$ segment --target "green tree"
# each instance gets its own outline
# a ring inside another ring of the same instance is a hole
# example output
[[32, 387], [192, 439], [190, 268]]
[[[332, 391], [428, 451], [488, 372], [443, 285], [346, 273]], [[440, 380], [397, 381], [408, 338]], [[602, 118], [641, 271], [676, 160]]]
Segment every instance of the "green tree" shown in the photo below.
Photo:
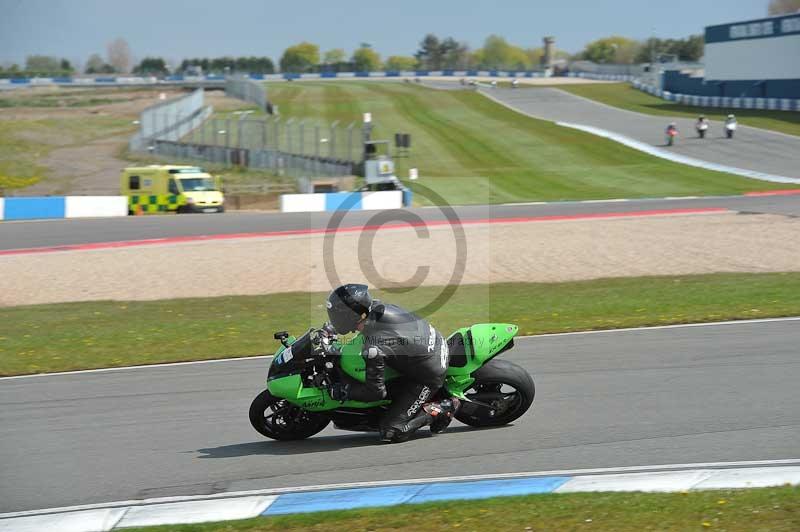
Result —
[[483, 68], [493, 70], [497, 69], [516, 70], [526, 70], [531, 68], [532, 64], [531, 59], [524, 49], [510, 44], [504, 38], [497, 35], [490, 35], [485, 41], [479, 56], [480, 58], [479, 68]]
[[535, 48], [526, 48], [525, 52], [532, 66], [532, 67], [541, 66], [544, 55], [544, 51], [543, 47], [537, 47]]
[[60, 62], [56, 57], [41, 55], [31, 55], [26, 58], [26, 65], [25, 67], [26, 71], [37, 73], [57, 73], [60, 69]]
[[484, 60], [484, 53], [483, 49], [479, 48], [470, 52], [468, 55], [468, 68], [473, 69], [478, 69], [482, 67]]
[[440, 40], [433, 34], [427, 34], [423, 39], [417, 52], [414, 54], [419, 64], [420, 68], [428, 70], [440, 70], [442, 66], [443, 55]]
[[704, 35], [697, 35], [693, 35], [685, 39], [681, 39], [678, 46], [677, 53], [682, 61], [698, 61], [704, 56]]
[[673, 55], [682, 61], [699, 61], [704, 52], [704, 39], [703, 35], [693, 35], [683, 39], [664, 39], [650, 38], [639, 46], [634, 61], [642, 63], [651, 61], [651, 55], [656, 60], [663, 54]]
[[351, 62], [348, 61], [346, 53], [344, 49], [338, 48], [336, 49], [332, 49], [325, 52], [323, 60], [323, 67], [325, 71], [332, 72], [352, 71], [354, 69]]
[[768, 12], [769, 16], [788, 14], [800, 12], [800, 0], [771, 0], [768, 7]]
[[442, 68], [447, 69], [463, 69], [468, 67], [470, 50], [467, 44], [462, 42], [456, 41], [453, 37], [448, 37], [441, 43], [442, 61]]
[[303, 42], [296, 45], [288, 47], [284, 52], [280, 60], [281, 71], [297, 73], [306, 72], [311, 72], [320, 61], [319, 46], [308, 42]]
[[275, 68], [274, 63], [271, 58], [265, 56], [260, 58], [257, 72], [264, 74], [272, 74], [275, 72]]
[[163, 58], [158, 57], [145, 57], [133, 70], [134, 74], [151, 75], [166, 74], [168, 70], [166, 63]]
[[65, 73], [73, 73], [75, 69], [72, 66], [70, 62], [66, 59], [61, 59], [60, 64], [60, 70], [64, 72]]
[[416, 70], [417, 66], [417, 59], [410, 56], [389, 56], [385, 63], [385, 69], [388, 71], [409, 71]]
[[108, 69], [112, 69], [112, 73], [114, 68], [104, 62], [102, 58], [99, 54], [92, 54], [88, 59], [86, 64], [85, 73], [90, 74], [107, 73]]
[[370, 72], [379, 70], [381, 67], [381, 62], [379, 54], [369, 47], [362, 46], [353, 53], [352, 60], [355, 71], [363, 71]]
[[581, 58], [587, 60], [597, 63], [616, 63], [623, 59], [628, 59], [628, 62], [633, 62], [636, 56], [635, 49], [637, 45], [636, 41], [620, 36], [612, 36], [599, 39], [587, 44], [585, 48], [581, 54]]
[[210, 69], [216, 73], [220, 73], [231, 72], [235, 70], [235, 59], [232, 57], [225, 56], [211, 59], [210, 64]]
[[327, 65], [335, 65], [346, 61], [346, 54], [345, 49], [337, 48], [326, 51], [324, 55], [323, 63]]

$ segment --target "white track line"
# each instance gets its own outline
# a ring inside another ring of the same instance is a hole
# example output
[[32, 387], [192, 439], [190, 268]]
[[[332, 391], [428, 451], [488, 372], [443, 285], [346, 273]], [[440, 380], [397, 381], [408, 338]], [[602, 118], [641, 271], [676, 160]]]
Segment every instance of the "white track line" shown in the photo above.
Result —
[[[624, 332], [649, 331], [667, 329], [740, 325], [793, 321], [800, 321], [800, 316], [794, 317], [767, 318], [694, 323], [678, 324], [611, 329], [580, 331], [557, 333], [549, 333], [534, 335], [521, 335], [516, 338], [531, 339], [559, 336], [599, 334], [608, 334]], [[19, 379], [37, 378], [57, 376], [65, 376], [88, 373], [101, 373], [119, 371], [158, 368], [199, 364], [207, 364], [256, 360], [264, 360], [272, 357], [272, 354], [246, 357], [236, 357], [206, 360], [129, 366], [83, 370], [2, 377], [0, 377], [0, 381]]]
[[115, 508], [187, 501], [226, 499], [257, 495], [272, 495], [301, 492], [402, 485], [424, 483], [472, 481], [496, 479], [508, 479], [525, 477], [560, 476], [573, 476], [582, 475], [686, 470], [707, 468], [722, 469], [741, 467], [755, 467], [789, 465], [800, 465], [800, 458], [771, 460], [674, 464], [582, 469], [471, 475], [357, 482], [329, 484], [216, 493], [208, 495], [175, 496], [149, 499], [131, 500], [44, 509], [0, 514], [0, 519], [86, 510]]
[[789, 321], [799, 321], [800, 317], [765, 318], [757, 319], [735, 320], [716, 322], [709, 322], [678, 324], [611, 329], [580, 331], [557, 333], [549, 333], [536, 335], [518, 336], [518, 338], [537, 338], [558, 336], [581, 335], [644, 331], [681, 328], [704, 327], [722, 326], [765, 323]]
[[0, 377], [0, 381], [6, 380], [41, 377], [58, 376], [65, 376], [88, 373], [102, 373], [118, 371], [168, 367], [188, 365], [210, 364], [228, 362], [232, 362], [248, 360], [256, 360], [272, 358], [273, 355], [261, 355], [257, 356], [246, 356], [194, 361], [188, 361], [167, 363], [127, 366], [81, 370], [47, 373], [42, 373], [26, 375]]

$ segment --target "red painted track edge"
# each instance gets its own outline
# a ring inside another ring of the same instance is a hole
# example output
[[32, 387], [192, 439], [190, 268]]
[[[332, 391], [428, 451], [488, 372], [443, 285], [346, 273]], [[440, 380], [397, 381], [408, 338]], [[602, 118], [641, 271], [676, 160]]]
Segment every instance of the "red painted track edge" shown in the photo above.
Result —
[[325, 228], [304, 229], [249, 233], [237, 233], [210, 235], [182, 236], [152, 239], [75, 244], [30, 248], [23, 248], [0, 250], [0, 256], [46, 253], [65, 251], [83, 251], [135, 247], [152, 245], [255, 238], [339, 233], [396, 229], [412, 227], [431, 227], [447, 225], [469, 225], [515, 223], [529, 223], [553, 221], [583, 220], [695, 214], [731, 212], [725, 208], [695, 208], [693, 209], [667, 209], [626, 212], [596, 213], [571, 215], [558, 215], [526, 217], [493, 218], [461, 220], [453, 224], [448, 220], [423, 221], [416, 223], [406, 223], [344, 227], [335, 229]]

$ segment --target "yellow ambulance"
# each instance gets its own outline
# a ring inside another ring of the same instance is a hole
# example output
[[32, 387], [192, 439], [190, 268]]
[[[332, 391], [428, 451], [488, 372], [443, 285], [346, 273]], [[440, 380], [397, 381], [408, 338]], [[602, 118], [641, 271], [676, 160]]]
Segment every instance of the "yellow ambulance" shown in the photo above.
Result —
[[128, 197], [129, 214], [144, 214], [174, 212], [181, 213], [201, 213], [224, 212], [224, 199], [220, 177], [213, 177], [200, 167], [173, 165], [150, 165], [139, 167], [130, 167], [123, 169], [121, 177], [121, 193]]

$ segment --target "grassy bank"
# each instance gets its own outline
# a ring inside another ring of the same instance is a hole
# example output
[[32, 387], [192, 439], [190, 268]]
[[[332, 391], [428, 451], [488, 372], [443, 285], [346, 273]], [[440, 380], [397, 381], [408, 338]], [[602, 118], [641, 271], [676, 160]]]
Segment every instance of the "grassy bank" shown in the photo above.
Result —
[[327, 123], [338, 120], [343, 124], [360, 121], [363, 112], [371, 112], [375, 125], [373, 139], [392, 139], [396, 132], [410, 133], [413, 141], [410, 156], [397, 159], [397, 175], [405, 177], [410, 166], [420, 168], [421, 182], [454, 203], [493, 203], [531, 200], [603, 199], [625, 197], [648, 197], [678, 195], [727, 194], [761, 189], [780, 188], [775, 185], [677, 164], [645, 154], [606, 139], [525, 116], [503, 107], [472, 91], [443, 91], [402, 83], [352, 82], [285, 83], [269, 85], [270, 98], [279, 108], [283, 119], [319, 118]]
[[[0, 181], [4, 178], [20, 187], [39, 184], [30, 190], [22, 188], [15, 194], [40, 194], [93, 193], [107, 194], [118, 191], [119, 170], [134, 160], [143, 160], [150, 164], [155, 159], [132, 155], [127, 152], [128, 140], [138, 127], [134, 122], [142, 109], [159, 101], [159, 95], [164, 91], [171, 97], [179, 96], [180, 92], [170, 88], [158, 87], [135, 88], [130, 87], [75, 88], [38, 87], [16, 90], [0, 91]], [[223, 111], [244, 107], [244, 103], [208, 92], [207, 101]], [[253, 182], [261, 176], [255, 175]]]
[[800, 113], [795, 112], [760, 110], [714, 108], [710, 107], [689, 106], [670, 102], [636, 89], [632, 85], [625, 83], [616, 83], [612, 84], [590, 84], [560, 85], [556, 88], [609, 105], [641, 113], [662, 116], [695, 118], [702, 113], [711, 119], [723, 121], [729, 112], [735, 114], [740, 124], [772, 130], [793, 135], [800, 135]]
[[334, 530], [367, 531], [373, 530], [416, 531], [458, 530], [463, 531], [504, 530], [522, 531], [583, 530], [617, 532], [652, 530], [687, 531], [697, 530], [754, 531], [790, 532], [800, 529], [800, 487], [778, 487], [744, 490], [726, 490], [679, 493], [590, 493], [538, 495], [440, 503], [262, 518], [231, 522], [139, 528], [131, 528], [129, 532], [257, 532], [307, 530], [329, 531]]
[[[263, 354], [272, 353], [277, 346], [271, 335], [278, 330], [300, 331], [324, 321], [324, 293], [292, 293], [271, 295], [169, 300], [142, 302], [94, 302], [0, 308], [0, 375], [9, 375]], [[800, 315], [800, 273], [771, 274], [720, 274], [685, 276], [606, 279], [569, 283], [472, 285], [459, 286], [445, 306], [428, 316], [438, 329], [447, 333], [466, 324], [491, 321], [518, 323], [521, 335], [737, 319]], [[433, 300], [442, 288], [430, 287], [403, 294], [378, 294], [393, 302], [415, 309]]]
[[[52, 117], [35, 115], [6, 120], [0, 112], [0, 174], [22, 179], [31, 179], [31, 184], [47, 179], [54, 179], [47, 157], [53, 150], [61, 148], [78, 148], [94, 141], [134, 132], [135, 128], [128, 119], [94, 115], [77, 118], [60, 116]], [[68, 192], [69, 180], [63, 179], [63, 192]]]

